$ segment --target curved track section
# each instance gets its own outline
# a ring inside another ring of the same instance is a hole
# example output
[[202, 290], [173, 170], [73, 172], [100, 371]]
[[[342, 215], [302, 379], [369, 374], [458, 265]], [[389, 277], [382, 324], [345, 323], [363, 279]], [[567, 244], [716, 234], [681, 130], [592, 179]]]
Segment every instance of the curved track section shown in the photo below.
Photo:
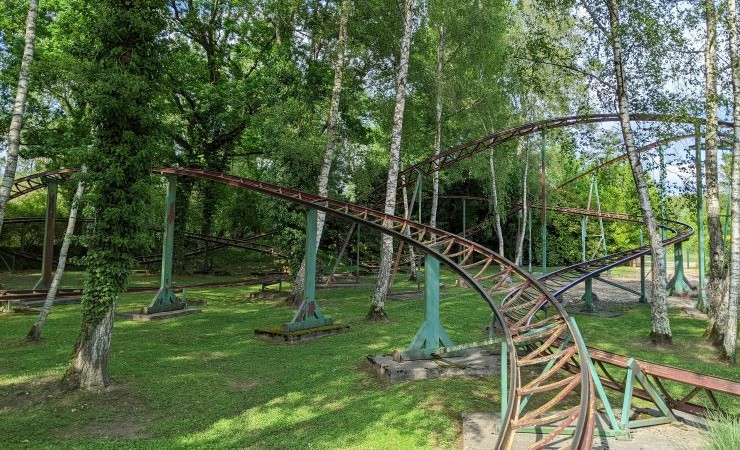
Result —
[[[571, 448], [590, 448], [594, 425], [594, 391], [589, 372], [585, 365], [575, 374], [561, 376], [560, 368], [587, 351], [583, 341], [577, 338], [557, 353], [548, 353], [550, 344], [558, 339], [579, 336], [565, 311], [548, 291], [524, 270], [491, 250], [473, 242], [450, 233], [367, 208], [265, 183], [198, 169], [173, 169], [155, 169], [161, 174], [199, 178], [261, 193], [310, 208], [314, 208], [393, 236], [435, 257], [455, 272], [477, 291], [488, 304], [502, 328], [505, 341], [510, 349], [509, 358], [507, 407], [497, 448], [511, 448], [515, 432], [522, 427], [554, 425], [556, 430], [546, 435], [539, 435], [535, 448], [542, 448], [558, 438], [560, 430], [574, 425], [574, 433], [571, 437]], [[492, 294], [500, 290], [511, 280], [515, 280], [512, 290], [532, 298], [531, 302], [511, 308], [499, 308], [492, 299]], [[552, 306], [557, 313], [535, 324], [525, 323], [544, 305]], [[553, 369], [536, 376], [526, 377], [527, 368], [553, 362]], [[520, 407], [525, 397], [535, 397], [539, 406], [524, 414]], [[545, 344], [523, 354], [516, 352], [516, 347], [544, 340]], [[554, 410], [568, 396], [571, 406], [564, 410]]]
[[[547, 130], [599, 123], [619, 122], [619, 116], [615, 114], [595, 114], [554, 118], [536, 122], [524, 124], [502, 130], [479, 139], [464, 143], [409, 167], [399, 172], [399, 190], [413, 185], [420, 174], [425, 176], [455, 164], [462, 160], [499, 145], [516, 140], [523, 137]], [[643, 114], [639, 113], [630, 115], [631, 122], [658, 122], [692, 124], [703, 124], [706, 120], [699, 118], [653, 114]], [[731, 129], [733, 123], [720, 120], [719, 125], [726, 128]]]
[[11, 188], [9, 200], [13, 199], [42, 188], [48, 185], [52, 181], [56, 181], [60, 182], [68, 179], [78, 170], [74, 168], [63, 168], [61, 169], [53, 170], [34, 174], [16, 179]]
[[[585, 280], [596, 276], [612, 268], [646, 255], [650, 255], [650, 245], [643, 246], [613, 253], [600, 258], [590, 260], [570, 265], [546, 274], [538, 279], [555, 297], [559, 297], [565, 292]], [[608, 213], [582, 209], [551, 206], [546, 210], [572, 215], [595, 217], [610, 220], [632, 222], [640, 225], [644, 223], [641, 217], [617, 213]], [[663, 242], [664, 247], [688, 240], [694, 234], [694, 229], [689, 225], [678, 221], [668, 220], [663, 224], [658, 225], [671, 234]], [[531, 207], [540, 207], [535, 204]]]

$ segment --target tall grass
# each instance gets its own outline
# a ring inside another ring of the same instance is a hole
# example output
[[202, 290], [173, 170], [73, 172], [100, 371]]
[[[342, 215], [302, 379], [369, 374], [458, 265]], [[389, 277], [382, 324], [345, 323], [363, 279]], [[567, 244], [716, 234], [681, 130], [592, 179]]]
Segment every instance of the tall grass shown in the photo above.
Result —
[[740, 416], [734, 416], [721, 414], [717, 414], [710, 417], [708, 421], [708, 447], [714, 450], [735, 450], [740, 449]]

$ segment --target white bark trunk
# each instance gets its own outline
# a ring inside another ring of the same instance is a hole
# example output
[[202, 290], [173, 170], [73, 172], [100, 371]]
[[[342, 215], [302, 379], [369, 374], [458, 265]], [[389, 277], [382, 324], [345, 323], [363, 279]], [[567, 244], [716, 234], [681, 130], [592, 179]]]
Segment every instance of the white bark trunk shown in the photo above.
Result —
[[11, 122], [8, 137], [8, 147], [2, 183], [0, 187], [0, 232], [4, 221], [5, 207], [10, 195], [10, 191], [14, 181], [18, 158], [23, 117], [27, 98], [30, 75], [30, 66], [33, 60], [34, 49], [36, 34], [36, 20], [38, 13], [38, 0], [30, 0], [27, 17], [24, 49], [15, 100], [11, 115]]
[[[444, 26], [440, 25], [439, 30], [437, 71], [436, 90], [434, 150], [434, 155], [437, 156], [441, 153], [442, 114], [443, 110], [442, 101], [442, 74], [444, 66], [445, 52], [446, 47]], [[432, 200], [430, 222], [430, 227], [436, 227], [439, 193], [440, 175], [439, 171], [433, 171], [433, 177]]]
[[705, 13], [707, 34], [705, 51], [706, 109], [706, 130], [705, 163], [706, 185], [707, 225], [709, 236], [710, 258], [709, 280], [707, 288], [709, 325], [707, 329], [707, 335], [712, 342], [719, 345], [722, 340], [722, 327], [717, 320], [720, 308], [725, 296], [722, 289], [724, 274], [724, 242], [720, 217], [720, 210], [717, 143], [718, 125], [718, 110], [716, 67], [717, 60], [716, 13], [714, 0], [705, 0]]
[[[517, 246], [515, 260], [515, 264], [520, 265], [521, 266], [523, 259], [524, 240], [526, 232], [529, 211], [528, 210], [528, 184], [529, 154], [529, 150], [522, 139], [520, 139], [518, 145], [521, 146], [525, 154], [524, 156], [525, 160], [524, 172], [522, 182], [522, 218], [517, 236]], [[518, 149], [518, 155], [520, 154]]]
[[[410, 257], [410, 268], [409, 281], [417, 281], [417, 270], [416, 265], [415, 254], [413, 246], [408, 246]], [[403, 191], [403, 196], [404, 216], [407, 220], [411, 220], [411, 208], [414, 205], [410, 205], [407, 190], [404, 186]], [[406, 231], [406, 235], [411, 235], [411, 230], [407, 228]], [[404, 255], [398, 255], [402, 258]], [[421, 195], [421, 193], [417, 193], [417, 195]]]
[[498, 242], [498, 250], [500, 255], [504, 257], [504, 245], [498, 199], [495, 167], [493, 155], [493, 149], [489, 153], [489, 163], [491, 175], [491, 179], [492, 199], [494, 215], [495, 224]]
[[[387, 214], [394, 214], [395, 210], [401, 143], [406, 92], [406, 85], [412, 28], [413, 0], [406, 0], [404, 11], [404, 29], [401, 44], [399, 62], [396, 83], [396, 97], [391, 135], [391, 143], [385, 205], [383, 210]], [[371, 306], [368, 315], [368, 319], [375, 320], [382, 320], [387, 317], [385, 312], [384, 305], [387, 293], [390, 276], [393, 253], [393, 238], [389, 235], [383, 234], [381, 241], [381, 256], [379, 272], [375, 291], [371, 299]]]
[[[27, 339], [33, 341], [37, 341], [41, 339], [42, 330], [49, 314], [55, 298], [65, 269], [68, 252], [72, 235], [73, 235], [80, 203], [84, 190], [84, 186], [81, 180], [77, 186], [70, 210], [67, 226], [60, 251], [58, 264], [44, 303], [42, 308], [36, 320], [28, 334]], [[82, 171], [84, 173], [84, 167]]]
[[[318, 182], [318, 195], [328, 198], [329, 192], [328, 188], [331, 169], [338, 142], [336, 127], [339, 119], [339, 107], [341, 96], [347, 34], [347, 25], [349, 14], [349, 2], [345, 0], [340, 4], [340, 18], [337, 48], [337, 55], [334, 66], [334, 77], [327, 129], [327, 142]], [[291, 297], [293, 303], [300, 304], [304, 297], [305, 263], [304, 259], [295, 277]], [[317, 211], [317, 248], [320, 244], [325, 222], [325, 212]]]
[[734, 162], [731, 177], [733, 190], [732, 195], [732, 219], [730, 253], [730, 279], [728, 307], [723, 345], [724, 356], [733, 363], [736, 363], [737, 327], [737, 311], [740, 298], [740, 55], [738, 44], [736, 4], [735, 0], [728, 0], [730, 39], [730, 47], [733, 87], [733, 125], [734, 129], [733, 152], [733, 158]]
[[651, 250], [652, 263], [651, 306], [651, 339], [656, 343], [670, 343], [672, 339], [669, 317], [667, 312], [665, 270], [663, 259], [664, 250], [649, 195], [639, 154], [636, 150], [630, 119], [630, 112], [625, 75], [623, 65], [620, 25], [618, 15], [617, 0], [607, 0], [611, 33], [608, 38], [612, 47], [617, 87], [617, 95], [620, 123], [638, 195], [639, 204], [646, 224]]

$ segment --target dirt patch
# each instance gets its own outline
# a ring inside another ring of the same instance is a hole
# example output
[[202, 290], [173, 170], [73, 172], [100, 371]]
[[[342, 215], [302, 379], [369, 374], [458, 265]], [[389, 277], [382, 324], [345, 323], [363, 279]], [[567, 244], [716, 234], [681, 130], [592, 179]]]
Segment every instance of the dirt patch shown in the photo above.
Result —
[[[103, 439], [107, 438], [130, 439], [148, 437], [145, 431], [151, 419], [150, 415], [151, 409], [147, 399], [136, 393], [131, 386], [124, 384], [117, 384], [96, 392], [78, 391], [65, 391], [60, 386], [58, 375], [40, 378], [29, 382], [0, 387], [0, 421], [4, 414], [11, 414], [24, 409], [24, 414], [35, 409], [65, 418], [64, 424], [53, 432], [60, 440], [79, 439]], [[111, 417], [109, 421], [95, 419]]]
[[236, 392], [247, 391], [252, 389], [256, 387], [260, 384], [256, 381], [247, 379], [231, 379], [227, 385], [229, 389]]

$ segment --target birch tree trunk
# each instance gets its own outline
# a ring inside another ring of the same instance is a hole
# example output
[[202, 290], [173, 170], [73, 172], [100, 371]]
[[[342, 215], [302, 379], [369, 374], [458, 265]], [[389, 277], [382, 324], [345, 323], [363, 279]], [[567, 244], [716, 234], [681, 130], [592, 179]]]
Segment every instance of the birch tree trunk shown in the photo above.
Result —
[[4, 221], [5, 207], [8, 201], [16, 173], [23, 117], [26, 103], [30, 78], [30, 66], [33, 60], [36, 32], [36, 21], [38, 13], [39, 0], [30, 0], [26, 26], [24, 50], [22, 58], [19, 78], [14, 105], [11, 114], [11, 122], [8, 135], [8, 148], [2, 182], [0, 186], [0, 232]]
[[627, 91], [627, 81], [623, 65], [620, 24], [618, 14], [618, 0], [606, 0], [611, 32], [607, 37], [612, 47], [617, 88], [618, 109], [623, 136], [638, 196], [639, 203], [646, 226], [651, 249], [652, 268], [651, 275], [651, 329], [650, 338], [655, 344], [671, 343], [672, 335], [667, 310], [665, 272], [663, 260], [664, 249], [651, 203], [639, 154], [636, 150], [630, 119], [630, 110]]
[[[339, 107], [341, 96], [347, 34], [347, 25], [350, 6], [348, 0], [343, 0], [340, 6], [340, 18], [336, 60], [334, 66], [334, 77], [327, 129], [327, 142], [318, 182], [318, 196], [329, 197], [329, 177], [338, 142], [336, 127], [339, 119]], [[287, 300], [297, 306], [302, 302], [304, 295], [305, 267], [306, 262], [304, 258], [295, 277], [291, 295]], [[317, 248], [320, 244], [325, 222], [325, 212], [317, 211]]]
[[[439, 36], [437, 52], [438, 53], [435, 108], [435, 125], [434, 148], [434, 155], [437, 156], [441, 153], [442, 114], [443, 110], [442, 101], [442, 74], [444, 66], [445, 52], [446, 50], [444, 25], [440, 25], [439, 30]], [[439, 171], [433, 171], [433, 177], [432, 200], [430, 222], [430, 227], [436, 227], [439, 193], [440, 175]]]
[[495, 223], [498, 242], [498, 250], [500, 255], [504, 257], [504, 245], [498, 199], [495, 167], [493, 155], [493, 149], [489, 153], [489, 163], [491, 175], [491, 179], [492, 199]]
[[[391, 136], [391, 142], [388, 175], [384, 213], [389, 214], [394, 214], [395, 210], [403, 121], [403, 115], [405, 106], [406, 88], [412, 26], [414, 0], [406, 0], [404, 10], [404, 28], [400, 48], [400, 54], [396, 82], [396, 94]], [[371, 300], [370, 309], [367, 316], [367, 320], [386, 320], [387, 317], [384, 306], [390, 279], [393, 250], [393, 236], [383, 234], [381, 240], [381, 256], [380, 265], [376, 287]], [[391, 224], [383, 224], [389, 228]]]
[[721, 345], [722, 339], [722, 326], [718, 321], [717, 315], [724, 297], [722, 287], [724, 275], [724, 242], [720, 217], [717, 141], [718, 129], [718, 118], [717, 75], [716, 71], [717, 59], [716, 12], [714, 0], [705, 0], [705, 13], [707, 34], [705, 51], [706, 109], [706, 135], [705, 156], [707, 224], [709, 234], [710, 262], [709, 280], [707, 286], [708, 308], [708, 315], [709, 321], [705, 335], [714, 345]]
[[[26, 339], [30, 341], [40, 341], [43, 328], [47, 319], [57, 293], [65, 269], [67, 257], [71, 239], [74, 232], [79, 206], [84, 189], [83, 181], [79, 181], [74, 195], [69, 215], [68, 222], [59, 255], [58, 264], [44, 303], [38, 316], [27, 335]], [[84, 167], [82, 171], [84, 174]]]
[[[409, 281], [417, 281], [418, 277], [415, 256], [415, 252], [413, 246], [407, 246], [409, 251], [410, 259], [410, 268]], [[402, 190], [403, 198], [404, 216], [407, 220], [411, 220], [411, 212], [410, 208], [414, 205], [410, 205], [407, 188], [405, 186]], [[410, 229], [406, 228], [406, 234], [410, 236], [411, 232]], [[417, 195], [421, 196], [421, 193], [417, 191]]]
[[732, 220], [730, 250], [730, 269], [729, 298], [727, 304], [726, 324], [722, 351], [725, 357], [734, 364], [736, 363], [737, 327], [737, 317], [738, 301], [740, 301], [740, 55], [738, 44], [736, 0], [728, 0], [730, 39], [730, 48], [733, 88], [733, 127], [734, 131], [733, 148], [733, 158], [734, 162], [731, 174], [732, 190]]
[[[529, 149], [525, 146], [524, 142], [521, 138], [518, 144], [524, 152], [525, 163], [522, 184], [522, 220], [517, 235], [517, 246], [515, 258], [515, 264], [520, 265], [521, 266], [523, 259], [524, 240], [526, 232], [526, 228], [529, 211], [528, 210], [528, 185], [529, 153]], [[517, 155], [521, 154], [518, 148]]]

